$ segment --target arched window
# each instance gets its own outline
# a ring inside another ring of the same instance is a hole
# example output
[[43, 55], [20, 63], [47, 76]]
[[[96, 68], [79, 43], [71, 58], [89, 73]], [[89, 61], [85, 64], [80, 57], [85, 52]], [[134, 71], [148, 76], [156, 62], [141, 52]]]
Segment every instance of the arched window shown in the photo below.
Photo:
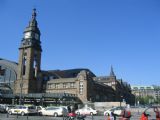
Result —
[[37, 77], [37, 58], [35, 57], [37, 57], [35, 53], [34, 58], [33, 66], [34, 72], [34, 77]]
[[24, 56], [22, 63], [23, 75], [25, 75], [26, 69], [26, 58]]

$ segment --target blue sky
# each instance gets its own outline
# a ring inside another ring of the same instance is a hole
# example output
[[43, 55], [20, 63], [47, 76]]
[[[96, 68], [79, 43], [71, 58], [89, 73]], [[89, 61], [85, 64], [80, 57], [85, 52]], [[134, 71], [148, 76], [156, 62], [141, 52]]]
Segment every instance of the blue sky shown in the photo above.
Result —
[[132, 85], [154, 85], [152, 84], [160, 85], [160, 12], [160, 0], [42, 0], [29, 0], [25, 1], [19, 0], [0, 0], [0, 43], [0, 57], [17, 62], [19, 56], [18, 47], [20, 46], [20, 42], [23, 36], [23, 32], [31, 17], [32, 10], [35, 6], [37, 10], [37, 19], [41, 34], [42, 50], [43, 48], [42, 57], [42, 69], [45, 70], [81, 68], [88, 68], [98, 76], [102, 76], [109, 75], [111, 64], [113, 67], [118, 79], [120, 77]]

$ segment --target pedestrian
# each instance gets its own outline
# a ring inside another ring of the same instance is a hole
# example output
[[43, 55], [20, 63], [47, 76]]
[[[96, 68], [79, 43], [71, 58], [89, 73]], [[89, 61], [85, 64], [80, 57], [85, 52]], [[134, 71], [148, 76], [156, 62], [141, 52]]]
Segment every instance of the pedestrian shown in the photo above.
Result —
[[128, 109], [124, 109], [121, 115], [123, 117], [118, 120], [130, 120], [131, 116], [131, 111]]
[[140, 119], [141, 120], [148, 120], [148, 118], [149, 114], [148, 114], [144, 111], [141, 116]]
[[71, 113], [71, 108], [69, 104], [67, 107], [68, 113]]
[[154, 111], [156, 114], [156, 120], [160, 120], [160, 112], [158, 108], [159, 107], [154, 107]]
[[107, 119], [105, 120], [115, 120], [113, 116], [112, 117], [112, 112], [110, 115], [108, 112], [107, 117]]
[[113, 115], [113, 120], [116, 120], [116, 116], [118, 115], [113, 112], [111, 112], [112, 117]]

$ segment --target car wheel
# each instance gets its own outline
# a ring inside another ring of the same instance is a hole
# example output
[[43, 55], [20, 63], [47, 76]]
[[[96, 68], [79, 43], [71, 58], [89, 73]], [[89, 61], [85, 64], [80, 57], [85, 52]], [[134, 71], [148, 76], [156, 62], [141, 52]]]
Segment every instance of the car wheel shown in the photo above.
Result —
[[39, 112], [39, 115], [42, 116], [42, 112]]
[[26, 114], [23, 112], [21, 112], [21, 116], [24, 116]]
[[12, 112], [10, 111], [9, 110], [8, 114], [12, 115]]
[[90, 115], [92, 116], [93, 114], [91, 111]]
[[54, 117], [57, 117], [58, 115], [58, 113], [54, 113]]

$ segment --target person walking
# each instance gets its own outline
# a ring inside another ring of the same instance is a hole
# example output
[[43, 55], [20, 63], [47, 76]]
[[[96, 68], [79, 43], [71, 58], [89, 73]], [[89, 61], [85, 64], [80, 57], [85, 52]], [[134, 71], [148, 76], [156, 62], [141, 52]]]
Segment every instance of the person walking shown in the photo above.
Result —
[[140, 119], [141, 120], [148, 120], [148, 118], [149, 114], [145, 114], [147, 113], [144, 111], [141, 116]]
[[128, 109], [124, 109], [121, 116], [123, 117], [118, 120], [130, 120], [131, 116], [131, 111]]
[[154, 111], [156, 115], [156, 120], [160, 120], [160, 112], [158, 108], [159, 107], [154, 107]]
[[112, 115], [112, 111], [110, 115], [109, 112], [106, 117], [106, 120], [115, 120], [113, 116]]

